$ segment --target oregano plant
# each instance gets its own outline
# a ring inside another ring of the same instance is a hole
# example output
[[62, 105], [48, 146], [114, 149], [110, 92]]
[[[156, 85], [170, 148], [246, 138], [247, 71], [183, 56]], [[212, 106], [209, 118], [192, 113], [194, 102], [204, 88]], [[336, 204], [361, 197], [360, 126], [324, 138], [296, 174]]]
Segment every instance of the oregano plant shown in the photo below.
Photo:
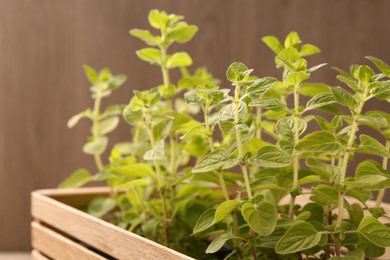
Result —
[[[384, 195], [390, 184], [388, 161], [390, 154], [390, 114], [379, 110], [367, 111], [366, 103], [375, 100], [390, 101], [390, 66], [379, 59], [370, 56], [366, 57], [374, 66], [352, 65], [349, 72], [335, 67], [340, 86], [331, 86], [325, 83], [311, 82], [311, 75], [327, 64], [311, 65], [308, 57], [321, 51], [313, 44], [303, 44], [297, 32], [289, 33], [283, 42], [273, 36], [266, 36], [261, 40], [274, 52], [276, 68], [281, 69], [280, 78], [256, 76], [257, 72], [240, 62], [233, 62], [226, 70], [226, 83], [221, 84], [203, 67], [191, 72], [192, 58], [187, 52], [170, 53], [170, 45], [186, 43], [194, 37], [198, 28], [183, 21], [184, 17], [152, 9], [147, 20], [156, 31], [133, 29], [129, 33], [150, 46], [135, 52], [139, 58], [161, 69], [161, 84], [142, 91], [134, 90], [129, 104], [109, 106], [102, 113], [101, 100], [125, 82], [126, 76], [113, 76], [108, 69], [97, 71], [85, 65], [85, 73], [92, 86], [93, 107], [71, 118], [67, 125], [72, 128], [82, 117], [92, 120], [91, 134], [83, 148], [84, 152], [93, 155], [96, 163], [96, 175], [82, 168], [60, 184], [61, 189], [79, 187], [93, 180], [104, 181], [111, 188], [109, 196], [96, 198], [86, 207], [89, 213], [117, 225], [198, 259], [367, 259], [380, 257], [390, 245], [389, 213], [382, 208]], [[130, 141], [114, 144], [106, 161], [101, 156], [108, 146], [108, 134], [118, 126], [120, 114], [131, 127]], [[370, 154], [371, 158], [360, 161], [355, 168], [351, 162], [357, 154]], [[360, 131], [364, 127], [373, 128], [381, 138], [377, 139]], [[173, 69], [180, 70], [180, 78], [170, 77]]]

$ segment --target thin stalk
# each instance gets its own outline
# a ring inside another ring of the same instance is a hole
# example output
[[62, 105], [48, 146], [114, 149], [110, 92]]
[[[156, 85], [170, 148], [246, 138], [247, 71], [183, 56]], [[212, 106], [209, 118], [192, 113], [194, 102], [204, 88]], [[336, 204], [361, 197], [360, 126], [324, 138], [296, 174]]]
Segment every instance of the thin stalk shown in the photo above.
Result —
[[[239, 125], [239, 113], [240, 91], [240, 87], [239, 85], [235, 85], [235, 90], [234, 105], [235, 109], [234, 114], [234, 121], [235, 125]], [[244, 165], [240, 163], [244, 178], [246, 189], [248, 196], [249, 200], [252, 200], [252, 194], [250, 186], [249, 177], [249, 176], [246, 165]], [[236, 132], [236, 139], [238, 148], [239, 156], [239, 160], [241, 161], [244, 157], [244, 153], [242, 141], [240, 132]], [[254, 260], [257, 260], [258, 258], [256, 251], [256, 248], [251, 241], [254, 235], [254, 231], [250, 228], [249, 235], [250, 239], [249, 240], [250, 248], [252, 256]]]
[[209, 124], [209, 116], [210, 114], [208, 101], [206, 101], [204, 108], [202, 105], [203, 113], [204, 111], [205, 128], [207, 133], [207, 137], [211, 153], [213, 150], [214, 152], [214, 142], [212, 137], [211, 128]]
[[[376, 200], [376, 204], [375, 206], [376, 208], [380, 208], [382, 202], [384, 197], [385, 191], [385, 189], [380, 189]], [[384, 157], [382, 163], [382, 168], [385, 170], [387, 170], [388, 158], [386, 157]], [[386, 149], [389, 150], [390, 148], [390, 140], [386, 140]]]
[[[368, 88], [369, 87], [365, 86], [365, 90], [362, 97], [359, 101], [358, 106], [353, 117], [353, 121], [349, 138], [346, 149], [345, 148], [344, 155], [342, 161], [340, 174], [340, 178], [339, 183], [343, 185], [346, 177], [348, 161], [352, 151], [352, 146], [356, 136], [356, 133], [358, 129], [358, 117], [361, 113], [366, 99], [368, 94]], [[336, 223], [336, 227], [340, 227], [342, 222], [344, 210], [344, 192], [340, 190], [339, 194], [338, 217]]]
[[[94, 139], [98, 138], [100, 136], [98, 132], [99, 120], [100, 108], [101, 104], [101, 100], [102, 98], [100, 94], [100, 87], [98, 91], [96, 94], [95, 103], [94, 101], [93, 118], [93, 124], [92, 128], [93, 136]], [[99, 172], [100, 172], [103, 170], [104, 166], [102, 162], [101, 157], [99, 154], [94, 154], [94, 157], [95, 163]]]
[[[165, 244], [167, 247], [169, 243], [168, 226], [169, 217], [167, 205], [165, 193], [162, 188], [163, 186], [163, 178], [160, 166], [157, 160], [153, 160], [154, 166], [155, 166], [158, 184], [158, 188], [159, 192], [162, 202], [163, 206], [164, 218], [163, 224], [164, 228]], [[144, 115], [146, 126], [148, 130], [151, 146], [153, 147], [155, 146], [155, 142], [152, 130], [152, 120], [148, 110], [144, 109]]]
[[262, 138], [262, 130], [261, 121], [262, 115], [262, 111], [261, 107], [256, 107], [256, 137], [260, 139]]
[[[298, 177], [300, 166], [299, 157], [300, 156], [296, 155], [293, 158], [293, 177], [292, 190], [290, 199], [289, 212], [289, 218], [292, 219], [294, 218], [294, 214], [295, 200], [296, 195], [293, 193], [299, 188], [298, 181]], [[298, 86], [297, 84], [294, 88], [294, 144], [296, 145], [299, 141], [299, 126], [300, 114], [298, 110], [299, 108], [299, 97]]]

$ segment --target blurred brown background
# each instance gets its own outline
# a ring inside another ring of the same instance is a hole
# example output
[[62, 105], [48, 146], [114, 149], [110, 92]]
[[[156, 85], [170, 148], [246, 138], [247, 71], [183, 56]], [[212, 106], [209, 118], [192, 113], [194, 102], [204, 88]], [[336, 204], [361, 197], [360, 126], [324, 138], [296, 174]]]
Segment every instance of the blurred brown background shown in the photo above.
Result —
[[[195, 67], [205, 65], [216, 77], [223, 79], [228, 65], [234, 61], [240, 61], [255, 69], [256, 75], [268, 75], [279, 76], [281, 72], [275, 70], [272, 53], [261, 41], [261, 37], [270, 34], [283, 38], [289, 31], [297, 30], [304, 42], [316, 44], [323, 52], [310, 59], [312, 65], [325, 62], [346, 69], [352, 63], [366, 63], [363, 57], [367, 55], [377, 56], [390, 64], [390, 23], [387, 18], [390, 7], [390, 0], [346, 0], [342, 1], [312, 0], [247, 0], [243, 1], [235, 0], [181, 0], [147, 1], [125, 0], [108, 1], [98, 0], [66, 0], [61, 1], [41, 0], [0, 0], [0, 202], [0, 250], [29, 250], [29, 193], [36, 189], [54, 187], [75, 169], [83, 166], [94, 170], [92, 158], [82, 153], [81, 149], [89, 130], [88, 122], [83, 122], [74, 129], [68, 130], [65, 124], [69, 118], [92, 104], [87, 83], [81, 68], [84, 63], [97, 68], [108, 67], [116, 74], [123, 73], [128, 75], [129, 81], [104, 104], [118, 102], [127, 104], [133, 89], [154, 87], [161, 82], [160, 70], [139, 60], [133, 52], [145, 46], [142, 42], [127, 35], [130, 28], [147, 28], [147, 14], [152, 7], [184, 15], [189, 23], [198, 25], [201, 29], [191, 43], [177, 48], [191, 52]], [[328, 66], [313, 75], [312, 79], [337, 84], [334, 71]], [[112, 136], [111, 143], [127, 139], [128, 128], [123, 124]], [[376, 108], [379, 104], [371, 103], [365, 108]], [[389, 104], [383, 102], [381, 109]]]

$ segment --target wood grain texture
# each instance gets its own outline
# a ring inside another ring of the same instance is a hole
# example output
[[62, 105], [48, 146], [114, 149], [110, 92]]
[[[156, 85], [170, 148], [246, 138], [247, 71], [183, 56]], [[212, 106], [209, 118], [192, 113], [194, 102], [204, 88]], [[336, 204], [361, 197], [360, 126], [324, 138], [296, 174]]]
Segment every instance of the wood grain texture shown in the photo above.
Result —
[[48, 228], [42, 225], [37, 222], [32, 222], [31, 226], [32, 230], [32, 244], [33, 248], [52, 259], [63, 260], [72, 260], [76, 259], [81, 260], [103, 260], [107, 258], [101, 256], [90, 250], [84, 246], [79, 244]]
[[[139, 260], [154, 259], [164, 259], [171, 260], [186, 259], [190, 260], [191, 258], [163, 246], [154, 242], [118, 227], [58, 201], [48, 196], [49, 192], [43, 194], [38, 191], [32, 194], [32, 214], [35, 219], [57, 229], [78, 240], [111, 256], [116, 259], [135, 259]], [[65, 254], [61, 254], [58, 250], [54, 250], [53, 247], [65, 246], [64, 240], [56, 241], [58, 243], [62, 242], [62, 244], [53, 244], [51, 248], [45, 249], [49, 244], [42, 241], [47, 239], [47, 234], [38, 233], [33, 230], [33, 247], [38, 250], [46, 254], [50, 252], [49, 256], [55, 259], [70, 259]], [[80, 256], [87, 256], [83, 250], [79, 247], [71, 252], [74, 259], [85, 259]], [[67, 241], [67, 245], [71, 247], [75, 244]], [[78, 196], [83, 195], [76, 191], [74, 195]], [[72, 193], [67, 193], [67, 196], [72, 196]], [[38, 226], [33, 224], [33, 228]], [[54, 237], [53, 233], [49, 234]], [[34, 246], [39, 245], [39, 247]]]
[[[377, 56], [390, 63], [390, 24], [386, 19], [390, 1], [382, 0], [347, 0], [341, 1], [313, 0], [212, 0], [171, 0], [149, 1], [125, 0], [108, 1], [100, 0], [70, 0], [64, 1], [36, 0], [0, 0], [0, 171], [0, 250], [29, 250], [29, 192], [39, 188], [54, 187], [71, 172], [81, 166], [94, 170], [93, 159], [82, 153], [81, 149], [89, 130], [89, 123], [83, 122], [71, 131], [66, 128], [66, 122], [70, 116], [92, 105], [87, 82], [81, 69], [82, 64], [89, 64], [95, 68], [110, 67], [114, 73], [126, 73], [130, 80], [103, 105], [116, 102], [127, 103], [133, 90], [152, 87], [162, 82], [159, 69], [139, 60], [133, 53], [144, 46], [142, 42], [129, 36], [127, 31], [131, 28], [147, 28], [147, 13], [153, 7], [184, 15], [189, 23], [197, 24], [201, 29], [192, 42], [184, 46], [175, 46], [173, 50], [187, 50], [194, 58], [194, 67], [205, 66], [217, 77], [223, 79], [228, 65], [234, 61], [242, 61], [254, 69], [256, 74], [280, 76], [280, 71], [275, 70], [273, 55], [261, 42], [261, 37], [270, 34], [283, 37], [292, 30], [298, 31], [303, 41], [317, 44], [323, 52], [309, 60], [313, 64], [324, 62], [346, 69], [351, 63], [366, 63], [363, 57], [367, 55]], [[334, 73], [329, 66], [313, 75], [312, 79], [337, 84]], [[125, 140], [128, 136], [128, 128], [122, 123], [119, 130], [112, 136], [112, 143]], [[388, 104], [371, 102], [365, 109], [384, 108], [389, 109]]]

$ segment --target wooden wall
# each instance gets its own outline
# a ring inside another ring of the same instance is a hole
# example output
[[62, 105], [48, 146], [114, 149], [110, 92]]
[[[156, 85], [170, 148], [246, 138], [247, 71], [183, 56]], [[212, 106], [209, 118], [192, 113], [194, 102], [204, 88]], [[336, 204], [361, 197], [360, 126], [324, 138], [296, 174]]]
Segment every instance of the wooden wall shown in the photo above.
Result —
[[[89, 64], [98, 69], [108, 65], [114, 73], [126, 73], [130, 79], [106, 104], [116, 102], [127, 103], [133, 89], [154, 87], [161, 82], [160, 70], [136, 59], [134, 51], [142, 47], [143, 43], [127, 35], [130, 28], [146, 28], [148, 9], [157, 8], [184, 15], [189, 23], [197, 24], [201, 29], [191, 43], [179, 48], [190, 51], [196, 66], [206, 65], [215, 76], [223, 79], [228, 65], [234, 61], [243, 61], [259, 75], [278, 75], [273, 62], [273, 55], [261, 42], [261, 37], [270, 34], [283, 37], [292, 30], [298, 31], [304, 41], [318, 45], [323, 52], [310, 60], [315, 64], [327, 61], [330, 65], [344, 68], [353, 63], [364, 63], [364, 55], [377, 56], [390, 63], [390, 23], [386, 17], [390, 8], [390, 0], [350, 0], [338, 1], [316, 0], [234, 0], [172, 0], [148, 1], [126, 0], [107, 1], [101, 0], [64, 0], [60, 1], [42, 0], [0, 0], [0, 250], [29, 250], [29, 193], [36, 189], [54, 187], [72, 171], [81, 166], [93, 168], [93, 160], [81, 152], [81, 147], [88, 133], [89, 124], [85, 121], [70, 131], [66, 127], [66, 122], [69, 117], [91, 105], [88, 84], [81, 69], [82, 64]], [[323, 80], [335, 85], [334, 74], [329, 65], [313, 76], [313, 80]], [[123, 124], [112, 137], [113, 141], [125, 140], [129, 131]], [[369, 104], [370, 109], [377, 104]]]

